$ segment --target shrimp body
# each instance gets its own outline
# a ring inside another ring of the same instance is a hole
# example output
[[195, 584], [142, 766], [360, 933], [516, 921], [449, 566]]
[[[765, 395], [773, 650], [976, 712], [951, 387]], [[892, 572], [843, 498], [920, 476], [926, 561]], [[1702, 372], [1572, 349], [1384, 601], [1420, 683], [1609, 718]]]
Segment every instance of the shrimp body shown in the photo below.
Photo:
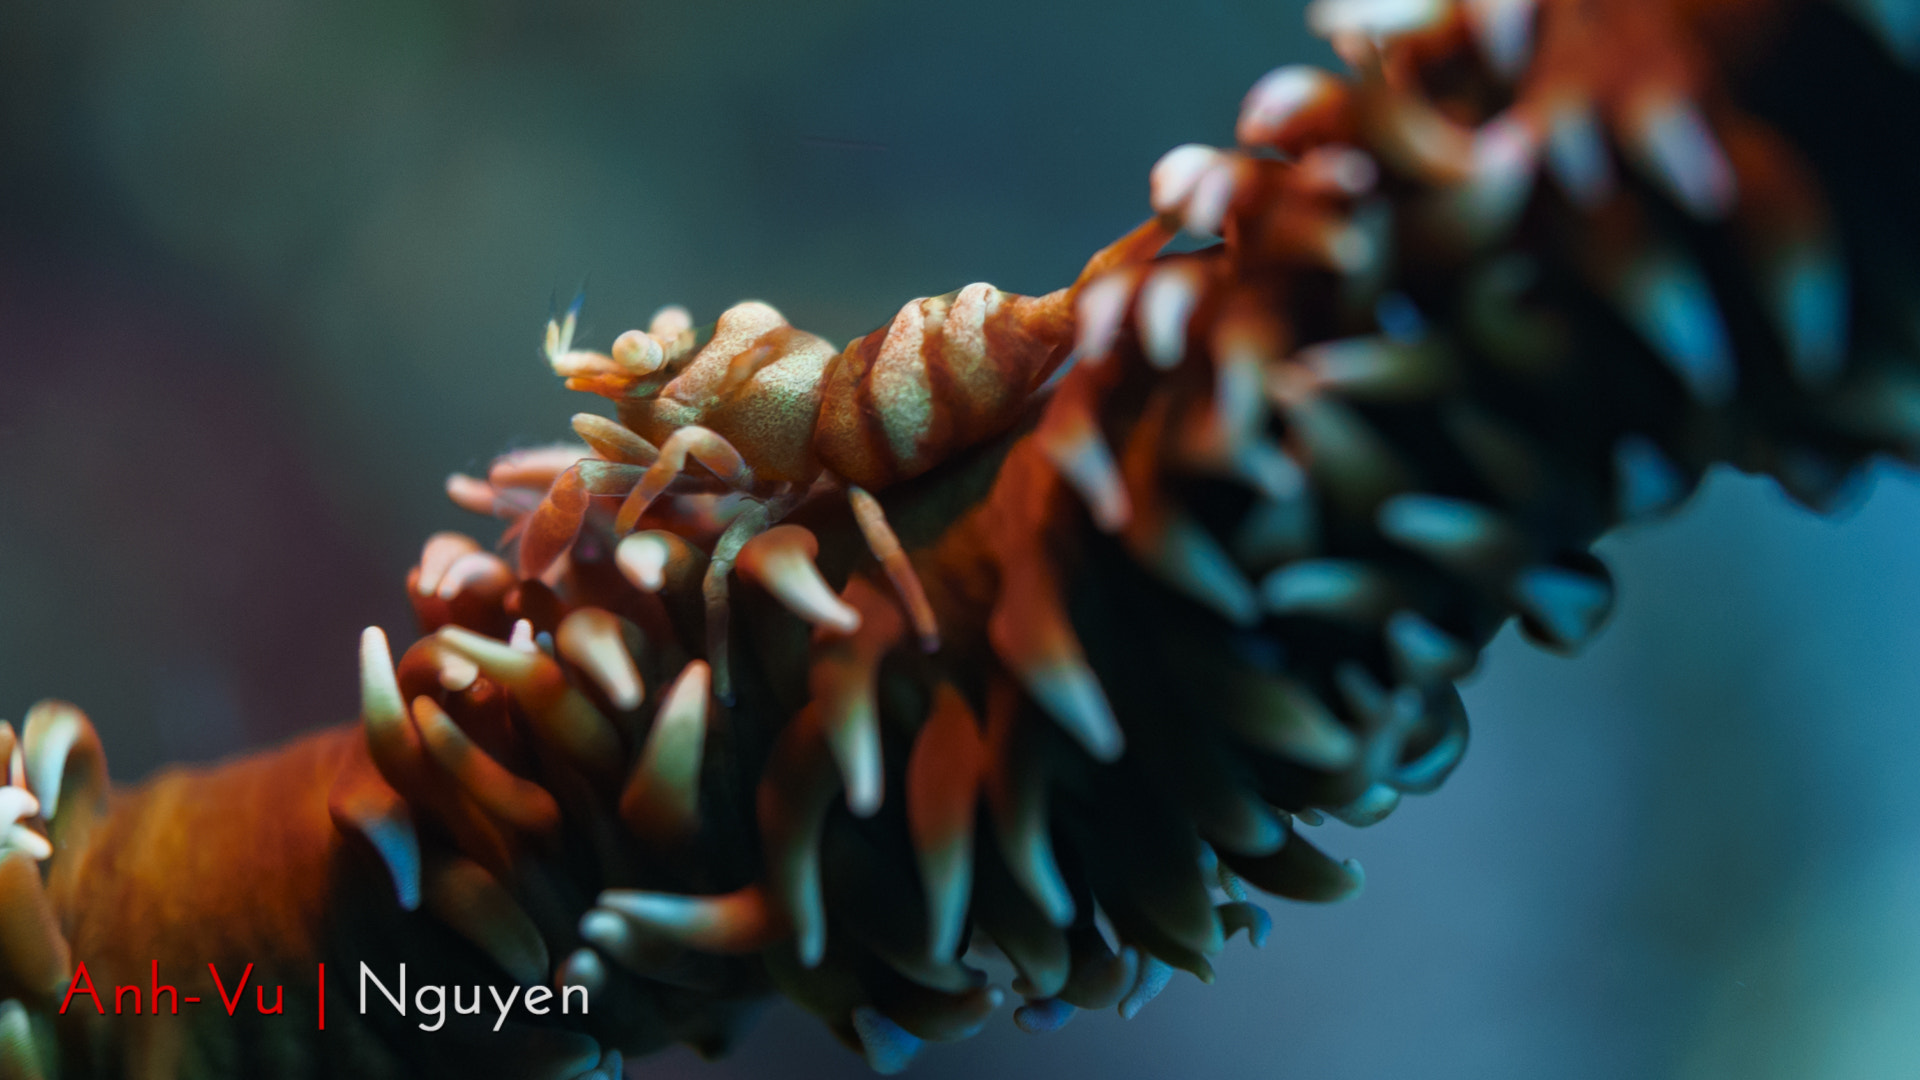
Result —
[[546, 358], [570, 388], [606, 396], [618, 406], [618, 424], [591, 415], [575, 419], [595, 455], [553, 469], [516, 472], [512, 486], [546, 488], [532, 514], [522, 514], [527, 498], [492, 498], [494, 510], [521, 519], [520, 573], [536, 577], [567, 551], [579, 533], [593, 495], [622, 497], [615, 533], [632, 533], [658, 497], [670, 493], [735, 493], [759, 500], [807, 494], [823, 477], [840, 488], [880, 488], [920, 475], [965, 449], [1007, 430], [1073, 350], [1076, 300], [1084, 285], [1120, 266], [1153, 257], [1171, 236], [1169, 227], [1153, 219], [1093, 256], [1073, 285], [1036, 298], [1012, 294], [980, 282], [946, 295], [908, 301], [891, 322], [837, 351], [825, 339], [795, 328], [773, 307], [751, 300], [727, 309], [708, 332], [696, 332], [683, 308], [662, 309], [647, 330], [622, 333], [608, 354], [572, 349], [577, 310], [548, 325]]
[[656, 393], [618, 398], [620, 424], [656, 445], [664, 445], [681, 427], [702, 426], [718, 433], [741, 452], [757, 477], [766, 482], [809, 486], [823, 467], [815, 446], [816, 419], [823, 400], [823, 379], [843, 359], [826, 340], [791, 326], [773, 307], [750, 301], [727, 309], [714, 327], [712, 339], [692, 355], [684, 368]]
[[1067, 288], [1037, 298], [1011, 294], [978, 282], [952, 294], [908, 302], [889, 325], [852, 342], [827, 368], [822, 387], [822, 410], [813, 435], [814, 454], [840, 477], [864, 487], [881, 487], [922, 474], [959, 450], [1001, 433], [1069, 353], [1073, 337], [1070, 292]]
[[825, 468], [847, 483], [878, 488], [921, 474], [965, 447], [1000, 433], [1071, 350], [1072, 334], [1069, 289], [1034, 298], [976, 283], [948, 295], [910, 300], [888, 325], [862, 336], [838, 352], [821, 337], [793, 328], [775, 309], [755, 301], [738, 304], [723, 313], [708, 340], [663, 387], [599, 379], [581, 388], [615, 392], [621, 425], [657, 446], [685, 427], [702, 426], [727, 439], [763, 483], [809, 486]]

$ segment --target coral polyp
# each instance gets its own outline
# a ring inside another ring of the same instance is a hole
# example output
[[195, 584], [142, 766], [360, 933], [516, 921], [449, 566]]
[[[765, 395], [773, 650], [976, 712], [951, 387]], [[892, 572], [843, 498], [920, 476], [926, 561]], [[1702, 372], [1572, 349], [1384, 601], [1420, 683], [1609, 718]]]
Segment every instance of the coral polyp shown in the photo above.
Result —
[[[1280, 68], [1247, 94], [1231, 148], [1178, 147], [1151, 172], [1149, 224], [1119, 235], [1066, 290], [1030, 299], [980, 285], [906, 304], [891, 323], [839, 350], [756, 302], [730, 308], [706, 331], [674, 308], [600, 352], [576, 347], [572, 313], [549, 328], [545, 359], [573, 387], [613, 400], [618, 415], [576, 418], [581, 442], [514, 454], [449, 487], [462, 506], [509, 519], [505, 555], [458, 533], [431, 538], [406, 586], [423, 633], [398, 651], [380, 628], [361, 640], [362, 723], [203, 773], [176, 774], [108, 804], [100, 748], [77, 709], [40, 706], [0, 800], [14, 821], [0, 866], [8, 1003], [0, 1008], [0, 1065], [20, 1075], [485, 1075], [593, 1078], [673, 1041], [723, 1053], [753, 1003], [775, 992], [803, 1005], [881, 1072], [978, 1030], [1006, 1003], [1027, 1031], [1054, 1029], [1080, 1009], [1140, 1010], [1180, 970], [1206, 981], [1233, 934], [1262, 943], [1273, 919], [1251, 896], [1334, 901], [1362, 888], [1361, 868], [1309, 839], [1325, 816], [1368, 826], [1446, 780], [1469, 741], [1456, 681], [1510, 619], [1547, 649], [1577, 649], [1607, 618], [1613, 585], [1589, 547], [1614, 526], [1670, 511], [1716, 462], [1764, 473], [1819, 509], [1870, 459], [1920, 453], [1915, 144], [1860, 147], [1831, 134], [1824, 111], [1871, 108], [1920, 119], [1920, 94], [1884, 10], [1807, 2], [1317, 2], [1309, 15], [1353, 73]], [[313, 964], [339, 974], [312, 993], [326, 1030], [270, 1018], [160, 1016], [141, 1028], [72, 1005], [78, 963], [97, 984], [139, 983], [153, 957], [227, 997], [219, 966], [244, 956], [260, 981], [303, 985]], [[592, 1000], [591, 1011], [444, 1017], [430, 1040], [408, 1019], [342, 1008], [356, 969], [403, 965], [434, 985], [510, 983]], [[987, 954], [1012, 964], [1005, 986], [988, 977]], [[1177, 230], [1200, 246], [1162, 255]]]

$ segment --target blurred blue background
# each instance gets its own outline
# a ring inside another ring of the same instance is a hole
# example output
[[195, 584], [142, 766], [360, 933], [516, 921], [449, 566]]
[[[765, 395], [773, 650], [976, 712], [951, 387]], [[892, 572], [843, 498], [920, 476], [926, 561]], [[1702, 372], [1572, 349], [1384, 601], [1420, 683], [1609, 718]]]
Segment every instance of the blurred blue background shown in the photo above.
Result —
[[[884, 322], [903, 300], [980, 280], [1031, 293], [1066, 282], [1088, 253], [1144, 216], [1146, 170], [1179, 141], [1227, 142], [1241, 93], [1270, 66], [1326, 54], [1300, 31], [1300, 4], [1221, 0], [1175, 5], [723, 0], [675, 5], [605, 0], [13, 0], [0, 20], [0, 716], [49, 694], [81, 701], [103, 731], [116, 777], [135, 780], [166, 762], [208, 760], [354, 714], [354, 636], [365, 625], [408, 626], [400, 579], [427, 533], [450, 527], [491, 534], [440, 496], [444, 474], [564, 433], [573, 401], [535, 356], [548, 305], [587, 284], [586, 340], [599, 344], [671, 301], [707, 318], [745, 296], [773, 301], [798, 324], [841, 340]], [[1604, 543], [1624, 594], [1613, 626], [1577, 661], [1547, 658], [1504, 633], [1468, 686], [1476, 743], [1451, 783], [1365, 834], [1323, 825], [1321, 840], [1368, 866], [1368, 890], [1334, 909], [1274, 904], [1278, 928], [1263, 954], [1235, 945], [1210, 989], [1183, 977], [1135, 1021], [1084, 1015], [1052, 1037], [1022, 1036], [1003, 1015], [972, 1043], [929, 1050], [918, 1077], [1705, 1078], [1888, 1077], [1920, 1069], [1920, 558], [1920, 489], [1906, 473], [1882, 473], [1841, 521], [1814, 520], [1757, 480], [1719, 475], [1675, 520]], [[634, 1076], [797, 1079], [868, 1075], [807, 1017], [776, 1007], [733, 1060], [711, 1067], [678, 1050], [634, 1066]]]

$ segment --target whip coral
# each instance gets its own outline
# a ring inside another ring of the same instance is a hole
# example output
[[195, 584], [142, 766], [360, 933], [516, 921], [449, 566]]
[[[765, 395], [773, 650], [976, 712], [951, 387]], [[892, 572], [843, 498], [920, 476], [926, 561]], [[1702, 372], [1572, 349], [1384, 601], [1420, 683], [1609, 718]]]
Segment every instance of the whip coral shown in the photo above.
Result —
[[[206, 772], [176, 773], [108, 801], [103, 756], [77, 709], [45, 703], [29, 715], [0, 803], [13, 819], [0, 861], [6, 1004], [0, 1006], [0, 1070], [19, 1075], [487, 1075], [591, 1078], [672, 1041], [722, 1053], [751, 1003], [777, 992], [807, 1007], [881, 1072], [978, 1030], [1013, 993], [1020, 1027], [1046, 1031], [1084, 1007], [1136, 1012], [1180, 969], [1205, 979], [1233, 933], [1261, 942], [1272, 923], [1249, 889], [1307, 902], [1350, 896], [1362, 873], [1307, 838], [1324, 814], [1367, 825], [1442, 783], [1467, 747], [1467, 719], [1453, 684], [1510, 617], [1548, 649], [1577, 648], [1608, 615], [1613, 587], [1588, 546], [1614, 525], [1670, 510], [1716, 461], [1767, 474], [1816, 509], [1873, 455], [1916, 452], [1916, 147], [1848, 143], [1822, 117], [1872, 107], [1912, 131], [1920, 94], [1898, 55], [1914, 43], [1888, 8], [1807, 2], [1320, 0], [1309, 15], [1353, 73], [1280, 68], [1247, 94], [1231, 148], [1178, 147], [1152, 170], [1150, 221], [1095, 257], [1076, 284], [1034, 299], [980, 285], [906, 304], [890, 325], [837, 350], [759, 303], [734, 306], [705, 330], [674, 308], [600, 352], [575, 348], [572, 313], [549, 328], [546, 359], [572, 386], [613, 400], [618, 418], [582, 415], [575, 443], [510, 455], [449, 487], [461, 505], [508, 519], [509, 560], [462, 534], [431, 538], [406, 584], [423, 634], [397, 653], [379, 628], [361, 640], [362, 723]], [[138, 1026], [73, 1004], [79, 963], [101, 985], [208, 967], [176, 990], [227, 993], [221, 966], [243, 957], [325, 1033], [270, 1016], [161, 1014]], [[590, 1011], [443, 1018], [444, 1031], [346, 1004], [359, 963], [431, 973], [432, 985], [586, 988]], [[994, 986], [975, 960], [990, 945], [1013, 964], [1011, 985]], [[1176, 229], [1207, 243], [1160, 255]], [[232, 806], [281, 808], [241, 827]]]

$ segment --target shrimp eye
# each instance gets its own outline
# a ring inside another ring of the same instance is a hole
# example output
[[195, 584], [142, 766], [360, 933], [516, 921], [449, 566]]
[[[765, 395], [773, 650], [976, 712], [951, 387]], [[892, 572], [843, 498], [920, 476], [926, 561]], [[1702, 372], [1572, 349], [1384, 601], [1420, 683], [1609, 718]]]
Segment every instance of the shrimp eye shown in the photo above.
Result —
[[643, 376], [658, 371], [666, 360], [659, 342], [641, 330], [629, 330], [619, 336], [612, 345], [612, 357], [627, 374]]

